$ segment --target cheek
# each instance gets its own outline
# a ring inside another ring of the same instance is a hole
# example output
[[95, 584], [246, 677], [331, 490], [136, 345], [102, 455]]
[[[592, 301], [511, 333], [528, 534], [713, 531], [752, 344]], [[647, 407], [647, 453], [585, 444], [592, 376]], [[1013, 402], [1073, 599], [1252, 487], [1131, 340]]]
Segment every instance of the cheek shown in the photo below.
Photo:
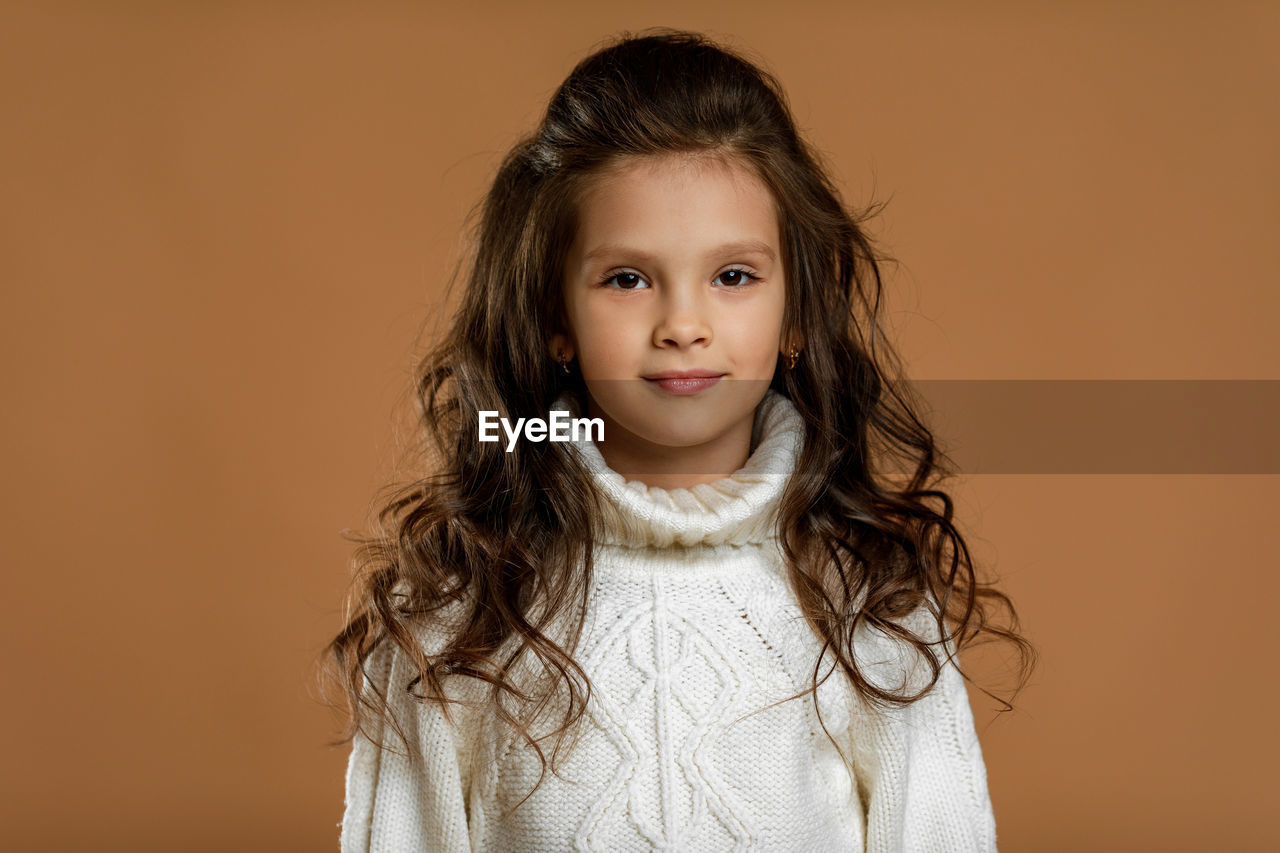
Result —
[[596, 310], [584, 312], [577, 335], [581, 368], [584, 378], [611, 377], [619, 374], [627, 359], [629, 336], [624, 324], [620, 323], [616, 312]]
[[785, 290], [781, 287], [776, 290], [777, 295], [763, 312], [760, 319], [761, 337], [767, 344], [769, 351], [766, 356], [771, 360], [775, 358], [781, 341], [785, 308]]
[[730, 325], [724, 330], [732, 335], [735, 350], [743, 357], [749, 357], [754, 361], [769, 361], [775, 357], [781, 339], [782, 319], [782, 306], [770, 301], [751, 306], [751, 310], [733, 318]]
[[590, 301], [581, 306], [576, 331], [580, 351], [585, 359], [596, 366], [595, 375], [601, 375], [605, 367], [624, 364], [635, 357], [637, 348], [649, 341], [643, 306], [601, 299], [594, 302]]

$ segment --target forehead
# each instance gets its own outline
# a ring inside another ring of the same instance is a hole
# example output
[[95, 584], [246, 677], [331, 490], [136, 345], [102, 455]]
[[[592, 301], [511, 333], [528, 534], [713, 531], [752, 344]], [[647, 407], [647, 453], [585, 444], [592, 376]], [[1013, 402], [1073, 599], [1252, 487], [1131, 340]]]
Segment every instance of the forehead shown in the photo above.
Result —
[[648, 249], [692, 250], [702, 246], [754, 240], [772, 246], [776, 258], [780, 250], [777, 205], [766, 184], [748, 167], [738, 161], [706, 156], [666, 155], [657, 157], [627, 158], [591, 180], [580, 195], [575, 250], [580, 258], [602, 245], [622, 245]]

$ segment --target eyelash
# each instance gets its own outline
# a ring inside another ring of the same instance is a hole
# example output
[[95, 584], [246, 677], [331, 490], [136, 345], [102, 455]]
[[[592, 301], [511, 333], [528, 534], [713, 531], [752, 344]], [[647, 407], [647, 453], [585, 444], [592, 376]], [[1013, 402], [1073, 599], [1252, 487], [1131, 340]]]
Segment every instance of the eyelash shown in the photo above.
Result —
[[[736, 285], [726, 285], [726, 289], [735, 290], [744, 289], [761, 280], [761, 277], [745, 269], [735, 267], [724, 270], [717, 275], [717, 279], [729, 272], [741, 273], [746, 279]], [[642, 280], [644, 279], [637, 273], [625, 271], [610, 272], [598, 282], [598, 286], [607, 286], [613, 281], [623, 275], [630, 275]], [[627, 288], [617, 287], [613, 288], [624, 292], [642, 289], [637, 287]]]

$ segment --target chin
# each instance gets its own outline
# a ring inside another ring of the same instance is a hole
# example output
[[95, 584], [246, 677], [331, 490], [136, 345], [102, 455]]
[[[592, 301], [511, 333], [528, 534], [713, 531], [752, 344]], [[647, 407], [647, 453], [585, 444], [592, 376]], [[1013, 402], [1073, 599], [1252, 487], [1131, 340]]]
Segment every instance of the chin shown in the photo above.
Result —
[[662, 422], [658, 423], [649, 418], [647, 423], [637, 424], [635, 429], [629, 429], [634, 434], [653, 444], [674, 448], [699, 446], [712, 441], [722, 434], [727, 427], [708, 422], [704, 419], [696, 419], [692, 422], [674, 423]]
[[745, 415], [717, 401], [693, 401], [687, 398], [673, 404], [655, 404], [649, 400], [631, 407], [625, 407], [614, 420], [618, 426], [644, 441], [664, 447], [694, 447], [713, 441], [731, 429]]

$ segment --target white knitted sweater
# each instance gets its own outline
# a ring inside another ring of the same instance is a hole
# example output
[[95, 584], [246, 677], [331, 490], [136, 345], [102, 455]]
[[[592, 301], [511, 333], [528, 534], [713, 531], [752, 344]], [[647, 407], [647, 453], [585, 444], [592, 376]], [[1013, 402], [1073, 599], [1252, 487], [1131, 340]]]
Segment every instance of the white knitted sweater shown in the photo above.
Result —
[[[878, 716], [862, 706], [838, 668], [817, 691], [822, 720], [849, 760], [843, 760], [819, 725], [812, 694], [761, 710], [809, 685], [821, 645], [794, 602], [773, 533], [778, 498], [800, 450], [804, 425], [789, 399], [770, 391], [756, 413], [756, 445], [746, 465], [728, 478], [686, 489], [665, 490], [623, 480], [586, 438], [574, 444], [606, 499], [607, 510], [582, 639], [574, 657], [591, 679], [592, 693], [579, 742], [506, 821], [499, 820], [533, 789], [542, 768], [536, 753], [482, 701], [488, 688], [473, 678], [445, 676], [450, 693], [473, 704], [450, 706], [455, 722], [404, 695], [412, 673], [402, 655], [380, 648], [366, 665], [371, 679], [386, 695], [421, 757], [411, 761], [389, 733], [377, 728], [398, 750], [382, 750], [357, 734], [348, 764], [342, 851], [517, 851], [688, 851], [983, 853], [996, 850], [994, 818], [982, 755], [962, 677], [949, 663], [934, 690], [907, 708]], [[858, 642], [859, 665], [882, 686], [920, 685], [927, 668], [878, 633], [867, 632]], [[428, 654], [441, 649], [448, 628], [433, 624], [420, 633]], [[937, 639], [926, 618], [910, 627]], [[536, 732], [552, 732], [563, 720], [537, 724]], [[555, 738], [540, 743], [549, 761]], [[834, 663], [828, 651], [820, 675]]]

